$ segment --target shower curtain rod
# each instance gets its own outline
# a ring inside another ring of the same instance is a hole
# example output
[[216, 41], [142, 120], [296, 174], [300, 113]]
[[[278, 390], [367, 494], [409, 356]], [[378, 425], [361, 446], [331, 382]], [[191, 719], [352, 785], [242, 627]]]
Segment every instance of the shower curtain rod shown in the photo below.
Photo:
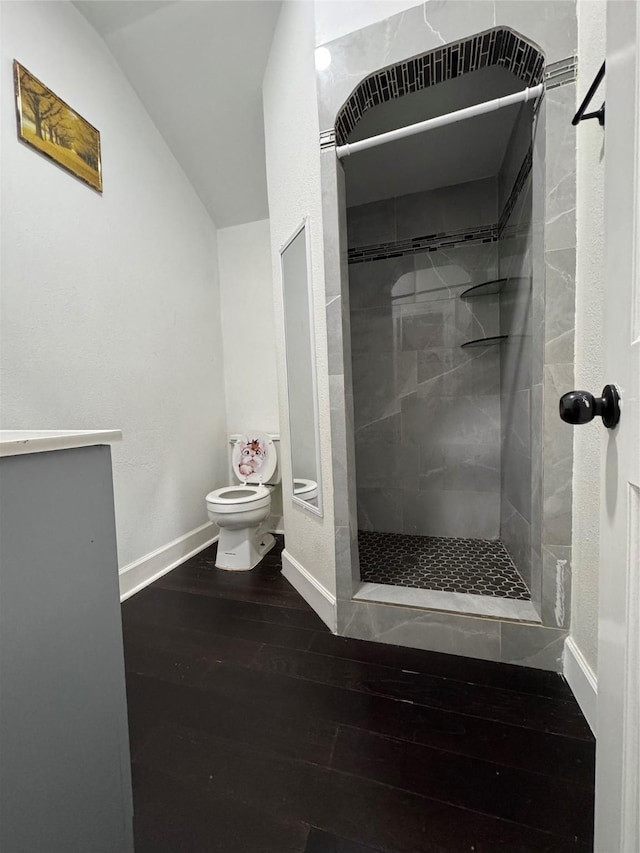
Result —
[[506, 106], [535, 99], [543, 93], [544, 88], [543, 83], [516, 93], [498, 98], [449, 113], [352, 143], [345, 144], [336, 148], [337, 157], [341, 159], [353, 153], [375, 147], [382, 144], [400, 139], [476, 116], [494, 111]]

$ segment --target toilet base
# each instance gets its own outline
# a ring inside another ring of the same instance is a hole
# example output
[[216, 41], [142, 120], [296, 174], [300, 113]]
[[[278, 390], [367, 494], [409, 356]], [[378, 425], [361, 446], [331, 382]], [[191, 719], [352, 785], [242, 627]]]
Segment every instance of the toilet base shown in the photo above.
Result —
[[231, 529], [221, 527], [217, 550], [216, 568], [231, 571], [249, 571], [259, 564], [263, 558], [275, 545], [275, 539], [272, 534], [251, 528]]

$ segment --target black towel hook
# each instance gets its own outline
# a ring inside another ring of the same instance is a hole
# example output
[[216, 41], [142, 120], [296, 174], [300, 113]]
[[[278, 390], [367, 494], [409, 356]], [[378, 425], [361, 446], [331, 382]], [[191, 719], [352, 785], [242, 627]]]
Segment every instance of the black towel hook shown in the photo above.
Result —
[[572, 125], [576, 125], [581, 121], [588, 119], [597, 118], [602, 127], [605, 123], [605, 103], [603, 103], [599, 110], [588, 113], [585, 112], [596, 92], [601, 82], [605, 75], [605, 61], [603, 63], [573, 119], [572, 120]]

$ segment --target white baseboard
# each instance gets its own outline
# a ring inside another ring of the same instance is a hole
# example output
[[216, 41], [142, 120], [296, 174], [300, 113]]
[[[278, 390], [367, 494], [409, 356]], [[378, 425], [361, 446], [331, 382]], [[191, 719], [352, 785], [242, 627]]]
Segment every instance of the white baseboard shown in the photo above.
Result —
[[565, 642], [563, 665], [564, 675], [592, 731], [596, 736], [597, 710], [597, 678], [571, 636]]
[[334, 634], [337, 629], [336, 598], [296, 560], [284, 549], [282, 553], [282, 574], [325, 623]]
[[125, 600], [216, 541], [218, 537], [217, 526], [208, 522], [122, 568], [119, 573], [121, 602]]

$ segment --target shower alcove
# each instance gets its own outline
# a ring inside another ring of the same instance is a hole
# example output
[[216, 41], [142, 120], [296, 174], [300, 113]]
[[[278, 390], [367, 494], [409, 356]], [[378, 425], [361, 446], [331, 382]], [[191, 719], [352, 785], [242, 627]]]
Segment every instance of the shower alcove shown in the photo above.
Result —
[[[457, 593], [456, 597], [411, 595], [413, 602], [482, 606], [483, 602], [464, 601], [459, 595], [490, 596], [529, 602], [531, 579], [531, 419], [542, 416], [531, 408], [532, 364], [531, 160], [535, 102], [528, 101], [345, 157], [352, 373], [361, 594], [385, 595], [378, 585]], [[346, 141], [352, 142], [523, 90], [523, 79], [501, 65], [487, 65], [368, 110]]]
[[[572, 365], [556, 369], [551, 336], [572, 336], [573, 280], [571, 269], [546, 294], [555, 239], [551, 178], [575, 183], [575, 150], [557, 145], [549, 160], [545, 155], [550, 136], [557, 139], [572, 116], [575, 62], [572, 67], [572, 4], [537, 3], [567, 31], [567, 45], [554, 45], [545, 67], [545, 46], [520, 34], [531, 21], [500, 20], [501, 7], [512, 16], [517, 5], [496, 1], [494, 26], [467, 35], [459, 19], [453, 25], [452, 4], [440, 4], [433, 14], [451, 21], [452, 41], [427, 51], [415, 51], [427, 12], [421, 7], [326, 45], [337, 65], [318, 77], [321, 129], [331, 115], [332, 129], [320, 133], [334, 481], [338, 631], [346, 635], [558, 669], [568, 619], [571, 449], [551, 415], [558, 379], [572, 378]], [[545, 80], [543, 96], [347, 155], [346, 145], [536, 86]], [[409, 50], [393, 64], [373, 69], [352, 88], [366, 35], [368, 64], [384, 55], [390, 29]], [[558, 490], [553, 478], [560, 469], [567, 478]]]

